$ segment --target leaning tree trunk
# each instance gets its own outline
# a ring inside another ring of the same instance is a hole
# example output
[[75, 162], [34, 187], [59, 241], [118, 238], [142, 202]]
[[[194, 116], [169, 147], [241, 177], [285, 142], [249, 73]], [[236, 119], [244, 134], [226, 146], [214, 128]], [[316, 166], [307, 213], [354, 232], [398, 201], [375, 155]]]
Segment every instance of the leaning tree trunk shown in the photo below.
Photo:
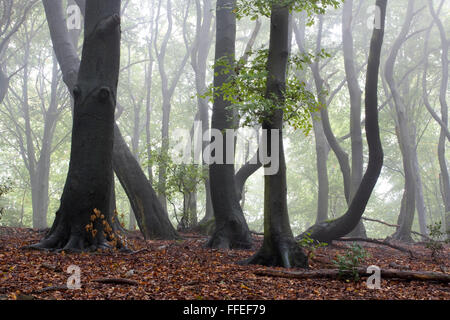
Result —
[[[286, 166], [284, 154], [282, 130], [283, 126], [283, 111], [280, 107], [268, 114], [262, 125], [263, 130], [267, 130], [267, 154], [272, 154], [273, 148], [279, 148], [279, 171], [272, 175], [265, 175], [264, 180], [264, 243], [257, 253], [243, 263], [271, 266], [280, 266], [288, 268], [295, 267], [307, 268], [308, 264], [307, 256], [295, 240], [290, 225], [287, 204]], [[271, 100], [276, 104], [281, 106], [284, 102], [284, 93], [286, 86], [286, 78], [289, 53], [289, 26], [290, 18], [289, 7], [273, 4], [271, 11], [271, 24], [269, 53], [267, 65], [268, 74], [266, 85], [266, 98]], [[272, 146], [272, 134], [278, 130], [278, 142]]]
[[[121, 134], [117, 124], [114, 124], [114, 133], [113, 168], [122, 186], [126, 192], [134, 212], [138, 220], [138, 225], [145, 239], [159, 238], [164, 239], [176, 239], [178, 236], [170, 221], [166, 212], [162, 207], [157, 197], [154, 196], [155, 192], [138, 163], [131, 152]], [[49, 27], [54, 50], [62, 72], [64, 81], [71, 92], [75, 86], [80, 64], [79, 58], [70, 38], [63, 15], [62, 2], [58, 1], [43, 0], [44, 7]], [[79, 6], [84, 14], [85, 0], [78, 0], [76, 1]]]
[[[223, 143], [223, 164], [215, 163], [211, 164], [209, 170], [212, 203], [215, 219], [215, 230], [211, 238], [207, 243], [207, 247], [228, 249], [237, 248], [247, 248], [251, 247], [251, 236], [235, 191], [235, 171], [234, 164], [226, 164], [226, 143]], [[216, 39], [215, 60], [226, 59], [232, 66], [235, 56], [236, 17], [232, 10], [236, 4], [236, 0], [218, 0], [216, 10]], [[219, 96], [214, 99], [212, 119], [211, 125], [213, 129], [219, 129], [222, 133], [226, 129], [234, 129], [236, 121], [234, 113], [228, 109], [229, 103], [223, 99], [223, 95], [219, 93]], [[229, 75], [222, 72], [223, 67], [216, 66], [215, 70], [214, 87], [220, 87], [229, 80]], [[225, 133], [222, 141], [226, 141]]]
[[115, 237], [111, 228], [110, 209], [112, 174], [112, 156], [114, 137], [114, 117], [120, 61], [120, 0], [99, 0], [86, 2], [85, 34], [82, 57], [77, 83], [73, 91], [75, 100], [71, 152], [68, 175], [54, 223], [50, 231], [40, 243], [33, 245], [34, 248], [73, 250], [92, 250], [109, 247], [107, 240]]
[[355, 228], [364, 212], [381, 171], [383, 163], [383, 152], [380, 137], [380, 133], [378, 121], [378, 85], [380, 58], [384, 34], [387, 0], [377, 0], [376, 5], [380, 10], [381, 17], [380, 18], [381, 24], [379, 29], [374, 28], [370, 46], [366, 79], [365, 113], [366, 121], [365, 126], [369, 152], [369, 162], [361, 183], [352, 200], [346, 213], [338, 219], [332, 221], [316, 224], [303, 233], [300, 238], [308, 234], [313, 239], [328, 243], [345, 235]]

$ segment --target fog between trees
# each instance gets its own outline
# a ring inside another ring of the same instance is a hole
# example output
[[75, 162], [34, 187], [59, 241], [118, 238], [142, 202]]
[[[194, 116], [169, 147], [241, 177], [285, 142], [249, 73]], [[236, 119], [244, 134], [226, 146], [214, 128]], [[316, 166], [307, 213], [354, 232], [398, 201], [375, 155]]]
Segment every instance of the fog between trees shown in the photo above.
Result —
[[[175, 229], [214, 230], [213, 202], [230, 201], [225, 207], [230, 208], [243, 224], [243, 231], [231, 228], [239, 243], [246, 243], [247, 229], [259, 232], [264, 231], [264, 175], [258, 161], [220, 167], [211, 166], [209, 172], [199, 165], [176, 165], [174, 149], [178, 141], [173, 132], [183, 128], [194, 138], [194, 122], [200, 123], [203, 132], [210, 128], [243, 127], [244, 119], [213, 118], [213, 101], [205, 93], [214, 80], [214, 59], [218, 48], [227, 51], [235, 44], [235, 56], [251, 63], [257, 50], [269, 48], [270, 19], [260, 15], [256, 21], [246, 17], [236, 21], [235, 43], [229, 44], [231, 34], [216, 43], [216, 25], [231, 17], [219, 17], [216, 12], [216, 2], [211, 0], [163, 0], [125, 1], [121, 2], [121, 30], [119, 79], [116, 97], [113, 162], [115, 173], [115, 200], [119, 220], [126, 229], [140, 228], [146, 237], [158, 236], [159, 229], [176, 237]], [[364, 219], [354, 231], [354, 235], [381, 238], [389, 236], [402, 240], [421, 239], [411, 231], [428, 234], [428, 225], [440, 223], [442, 231], [448, 230], [450, 207], [448, 105], [448, 55], [450, 15], [450, 2], [438, 0], [388, 0], [378, 83], [378, 116], [384, 159], [382, 170], [363, 216], [399, 226], [395, 228]], [[80, 14], [84, 13], [84, 2], [68, 0], [55, 5], [50, 1], [0, 0], [0, 182], [11, 189], [0, 198], [0, 207], [4, 208], [0, 221], [1, 225], [41, 228], [52, 226], [66, 180], [71, 147], [73, 98], [67, 88], [74, 92], [76, 77], [70, 71], [80, 63], [84, 35], [82, 19], [79, 31], [71, 18], [77, 12], [73, 6], [81, 5]], [[316, 223], [338, 218], [344, 214], [355, 196], [369, 160], [365, 126], [366, 76], [374, 16], [378, 14], [373, 1], [348, 0], [337, 9], [327, 8], [325, 15], [312, 14], [313, 24], [304, 13], [295, 12], [287, 25], [291, 55], [324, 52], [323, 58], [309, 60], [296, 74], [321, 105], [321, 109], [308, 113], [309, 130], [295, 129], [285, 121], [283, 129], [287, 187], [286, 206], [293, 235], [298, 235]], [[68, 32], [73, 51], [62, 46], [54, 53], [55, 41], [61, 40], [58, 27], [67, 18], [74, 23]], [[235, 172], [236, 185], [210, 197], [210, 177], [221, 180], [225, 186]], [[242, 139], [237, 147], [241, 157], [249, 162], [257, 151]], [[234, 247], [216, 234], [209, 245]], [[150, 218], [146, 215], [147, 209], [155, 214]]]

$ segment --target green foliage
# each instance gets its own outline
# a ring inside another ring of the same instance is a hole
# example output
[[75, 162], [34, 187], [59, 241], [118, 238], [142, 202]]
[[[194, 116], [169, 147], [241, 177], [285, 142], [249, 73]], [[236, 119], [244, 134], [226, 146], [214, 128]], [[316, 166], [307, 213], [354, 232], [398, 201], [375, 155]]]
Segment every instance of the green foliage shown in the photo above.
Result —
[[[12, 190], [12, 184], [10, 180], [9, 179], [4, 182], [0, 183], [0, 199], [6, 194]], [[4, 212], [4, 208], [0, 206], [0, 219], [1, 219]]]
[[175, 202], [176, 194], [181, 194], [183, 198], [183, 216], [191, 218], [187, 204], [185, 200], [192, 192], [196, 191], [198, 186], [206, 180], [208, 176], [208, 167], [192, 163], [187, 164], [183, 163], [178, 164], [173, 161], [173, 157], [168, 153], [161, 152], [158, 150], [153, 149], [151, 157], [148, 165], [159, 168], [161, 164], [165, 164], [166, 170], [166, 181], [165, 190], [159, 189], [161, 186], [157, 184], [159, 194], [164, 194], [168, 202], [172, 204], [176, 216], [176, 209]]
[[306, 11], [309, 16], [308, 24], [313, 25], [313, 14], [324, 14], [327, 7], [332, 7], [337, 8], [341, 4], [342, 0], [237, 0], [237, 5], [235, 10], [237, 18], [240, 19], [244, 17], [249, 17], [253, 20], [255, 20], [260, 16], [270, 17], [271, 13], [271, 9], [273, 5], [288, 6], [291, 11]]
[[441, 231], [442, 227], [441, 221], [435, 223], [428, 226], [429, 232], [429, 237], [426, 241], [425, 245], [431, 252], [431, 256], [433, 260], [438, 260], [443, 253], [444, 247], [444, 243], [450, 243], [450, 239], [445, 239], [447, 235]]
[[359, 274], [357, 270], [358, 268], [370, 255], [365, 249], [358, 244], [353, 243], [344, 255], [337, 255], [336, 260], [333, 261], [333, 263], [339, 270], [340, 277], [341, 277], [351, 272], [352, 277], [355, 282], [359, 280]]
[[233, 109], [242, 120], [244, 126], [250, 126], [260, 124], [267, 120], [276, 109], [283, 109], [284, 121], [296, 129], [301, 129], [305, 134], [309, 133], [312, 127], [310, 113], [318, 110], [321, 106], [313, 93], [307, 90], [305, 82], [299, 79], [296, 74], [314, 60], [330, 56], [323, 51], [316, 56], [309, 54], [300, 54], [290, 57], [288, 64], [288, 73], [282, 101], [276, 97], [267, 97], [266, 86], [268, 73], [267, 69], [268, 49], [261, 49], [255, 52], [250, 52], [251, 59], [236, 61], [231, 66], [227, 58], [218, 59], [215, 65], [216, 75], [222, 75], [229, 76], [229, 81], [224, 82], [221, 87], [210, 87], [201, 98], [216, 98], [221, 97], [232, 104], [229, 108]]
[[[184, 195], [195, 191], [197, 187], [200, 183], [204, 182], [208, 175], [207, 167], [193, 163], [189, 164], [182, 163], [178, 164], [174, 162], [170, 154], [162, 152], [158, 150], [152, 150], [152, 154], [148, 165], [159, 167], [163, 163], [165, 164], [167, 172], [166, 179], [167, 177], [165, 195], [170, 198], [172, 197], [174, 193], [179, 192]], [[159, 192], [163, 192], [162, 190], [158, 190]]]
[[309, 253], [307, 254], [309, 258], [313, 258], [315, 256], [315, 252], [318, 248], [327, 246], [328, 244], [324, 242], [322, 242], [315, 240], [310, 237], [311, 233], [312, 232], [308, 232], [297, 243]]

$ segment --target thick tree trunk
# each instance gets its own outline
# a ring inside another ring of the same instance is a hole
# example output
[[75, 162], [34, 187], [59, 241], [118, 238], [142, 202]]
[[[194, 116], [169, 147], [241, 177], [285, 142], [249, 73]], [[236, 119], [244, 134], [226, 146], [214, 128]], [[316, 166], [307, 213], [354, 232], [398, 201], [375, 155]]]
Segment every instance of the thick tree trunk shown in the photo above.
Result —
[[[248, 259], [245, 263], [272, 266], [280, 266], [288, 268], [295, 267], [308, 268], [308, 258], [296, 241], [293, 236], [289, 220], [287, 201], [286, 167], [284, 154], [282, 130], [283, 126], [283, 112], [280, 107], [268, 114], [262, 125], [263, 130], [267, 130], [268, 134], [267, 141], [267, 153], [271, 155], [274, 148], [279, 148], [279, 171], [272, 175], [265, 175], [264, 180], [264, 236], [263, 245], [255, 255]], [[290, 19], [289, 6], [272, 5], [269, 53], [267, 65], [268, 74], [266, 88], [266, 98], [272, 100], [275, 104], [280, 105], [284, 103], [284, 93], [286, 86], [287, 67], [290, 45], [289, 27]], [[278, 131], [278, 143], [272, 146], [272, 130]]]
[[[61, 203], [51, 230], [41, 242], [32, 246], [36, 248], [72, 250], [91, 250], [110, 247], [106, 241], [115, 237], [111, 227], [110, 203], [112, 178], [112, 154], [114, 138], [114, 117], [120, 61], [120, 0], [98, 1], [87, 2], [85, 25], [85, 38], [83, 46], [83, 57], [81, 61], [77, 83], [73, 90], [75, 101], [70, 162], [68, 175], [61, 199]], [[119, 247], [120, 243], [114, 244]]]
[[[213, 248], [231, 249], [236, 248], [247, 248], [251, 247], [251, 236], [236, 194], [235, 187], [235, 175], [234, 164], [227, 164], [223, 161], [224, 164], [215, 163], [210, 165], [209, 172], [212, 202], [216, 224], [214, 233], [206, 246]], [[236, 0], [218, 0], [216, 10], [216, 39], [215, 60], [226, 59], [232, 64], [235, 57], [236, 17], [232, 11], [236, 4]], [[214, 99], [212, 119], [212, 128], [220, 130], [222, 133], [226, 129], [235, 129], [236, 122], [234, 113], [228, 109], [229, 103], [223, 100], [222, 94]], [[220, 87], [229, 80], [229, 75], [223, 74], [220, 67], [216, 67], [214, 81], [214, 87]], [[226, 160], [226, 145], [224, 142], [223, 147], [223, 160]], [[223, 141], [226, 141], [226, 133], [224, 135]]]
[[381, 50], [384, 36], [384, 30], [387, 4], [387, 0], [377, 0], [376, 5], [380, 10], [381, 18], [380, 16], [381, 25], [380, 29], [374, 28], [370, 46], [366, 80], [365, 113], [366, 121], [365, 126], [369, 152], [369, 162], [361, 183], [351, 202], [347, 211], [344, 215], [333, 221], [316, 224], [303, 233], [300, 238], [308, 234], [313, 239], [328, 243], [345, 235], [355, 228], [362, 216], [380, 174], [383, 163], [383, 152], [380, 137], [378, 118], [378, 81]]
[[[151, 184], [146, 178], [141, 168], [135, 159], [123, 138], [117, 125], [115, 123], [114, 128], [114, 139], [113, 162], [114, 170], [121, 183], [123, 188], [128, 191], [128, 196], [133, 209], [135, 213], [139, 212], [138, 217], [146, 217], [137, 224], [148, 227], [142, 228], [141, 231], [146, 239], [151, 239], [154, 234], [156, 238], [173, 239], [178, 237], [175, 230], [168, 219], [166, 211], [162, 207], [157, 198]], [[63, 79], [71, 92], [76, 83], [80, 62], [70, 39], [63, 16], [62, 2], [57, 1], [43, 0], [44, 7], [49, 27], [54, 50], [63, 74]], [[84, 5], [84, 0], [76, 1], [83, 9]], [[140, 201], [136, 199], [145, 199], [145, 201]], [[164, 228], [159, 229], [160, 225]]]

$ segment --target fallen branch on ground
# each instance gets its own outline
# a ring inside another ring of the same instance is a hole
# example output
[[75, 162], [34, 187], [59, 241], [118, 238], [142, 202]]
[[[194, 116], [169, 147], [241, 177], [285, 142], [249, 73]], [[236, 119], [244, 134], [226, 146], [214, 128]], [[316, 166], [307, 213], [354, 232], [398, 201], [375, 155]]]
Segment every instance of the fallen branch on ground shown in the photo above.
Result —
[[[337, 279], [343, 276], [352, 276], [351, 271], [343, 272], [337, 269], [324, 269], [309, 271], [283, 271], [267, 269], [265, 270], [257, 270], [253, 273], [258, 276], [278, 277], [287, 278], [305, 279], [308, 278], [326, 278]], [[415, 281], [435, 281], [445, 283], [450, 283], [450, 275], [444, 273], [424, 271], [410, 271], [390, 269], [381, 269], [381, 279], [397, 279]], [[372, 273], [367, 273], [366, 269], [362, 268], [357, 269], [360, 277], [366, 277], [372, 275]]]

